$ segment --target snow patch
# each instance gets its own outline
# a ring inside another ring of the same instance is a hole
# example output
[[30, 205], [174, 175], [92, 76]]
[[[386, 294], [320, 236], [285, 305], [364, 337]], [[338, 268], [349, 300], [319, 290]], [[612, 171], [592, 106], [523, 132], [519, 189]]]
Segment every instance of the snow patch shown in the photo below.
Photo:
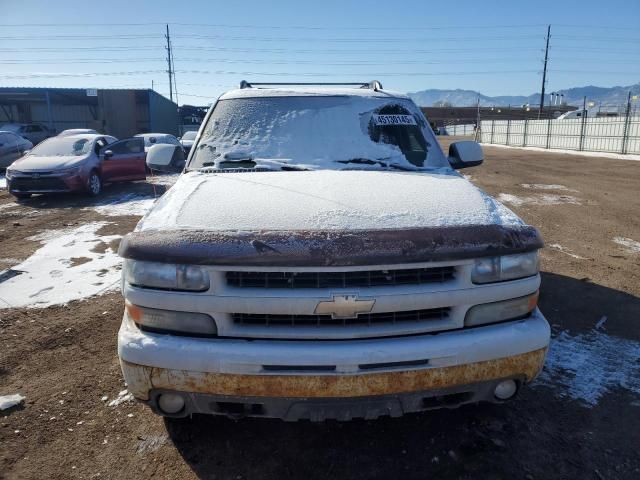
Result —
[[107, 292], [118, 288], [121, 260], [109, 244], [120, 237], [119, 235], [99, 236], [95, 233], [109, 222], [94, 222], [79, 227], [45, 232], [29, 239], [39, 241], [44, 245], [25, 260], [11, 269], [21, 273], [12, 277], [0, 284], [1, 297], [9, 304], [1, 303], [0, 308], [21, 307], [34, 307], [39, 308], [61, 304]]
[[24, 401], [25, 397], [19, 394], [12, 394], [10, 395], [0, 396], [0, 410], [6, 410], [18, 405]]
[[583, 402], [590, 406], [595, 406], [603, 396], [617, 389], [625, 389], [640, 397], [640, 343], [636, 341], [610, 336], [595, 329], [587, 333], [574, 336], [564, 331], [552, 339], [544, 370], [538, 378], [536, 384], [551, 387], [559, 397], [569, 397]]
[[500, 193], [497, 199], [501, 202], [509, 203], [515, 206], [528, 205], [541, 205], [545, 206], [561, 204], [568, 204], [581, 205], [580, 199], [569, 195], [544, 194], [540, 195], [523, 197], [519, 197], [515, 195], [504, 193]]
[[92, 210], [100, 214], [107, 216], [141, 216], [145, 215], [155, 202], [156, 198], [148, 195], [131, 193], [116, 197], [107, 197], [99, 204], [89, 207], [85, 207], [84, 210]]
[[612, 240], [616, 243], [624, 247], [630, 253], [640, 253], [640, 242], [634, 240], [629, 238], [621, 237], [616, 237]]
[[548, 245], [548, 247], [559, 251], [573, 258], [584, 260], [589, 260], [588, 258], [577, 255], [571, 252], [571, 250], [559, 244], [556, 243]]
[[6, 189], [7, 187], [7, 183], [6, 178], [4, 174], [0, 175], [0, 189]]
[[557, 184], [533, 184], [523, 183], [525, 184], [520, 184], [520, 186], [527, 189], [542, 190], [558, 190], [572, 192], [578, 192], [577, 190], [569, 188], [563, 185]]
[[132, 402], [134, 399], [133, 394], [128, 392], [129, 391], [125, 389], [125, 390], [120, 391], [117, 397], [109, 402], [108, 405], [110, 407], [115, 407], [123, 403]]
[[179, 178], [180, 174], [161, 174], [157, 175], [153, 174], [148, 176], [146, 182], [157, 185], [172, 186]]

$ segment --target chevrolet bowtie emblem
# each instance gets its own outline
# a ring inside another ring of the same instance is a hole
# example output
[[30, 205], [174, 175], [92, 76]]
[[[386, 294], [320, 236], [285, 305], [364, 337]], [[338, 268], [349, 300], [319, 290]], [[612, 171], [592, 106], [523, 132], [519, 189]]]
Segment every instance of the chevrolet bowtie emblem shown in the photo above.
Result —
[[332, 300], [322, 301], [318, 303], [314, 313], [318, 315], [330, 315], [334, 319], [339, 319], [356, 318], [358, 314], [366, 313], [370, 313], [375, 303], [375, 299], [358, 299], [357, 294], [347, 294], [343, 295], [333, 295]]

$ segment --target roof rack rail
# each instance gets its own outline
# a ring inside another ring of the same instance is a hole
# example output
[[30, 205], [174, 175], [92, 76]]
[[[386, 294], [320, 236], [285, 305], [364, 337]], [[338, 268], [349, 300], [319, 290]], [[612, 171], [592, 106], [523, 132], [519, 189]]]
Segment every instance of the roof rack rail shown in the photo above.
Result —
[[245, 80], [240, 81], [240, 89], [252, 88], [255, 86], [356, 86], [360, 88], [367, 88], [376, 91], [383, 89], [381, 82], [374, 80], [367, 82], [283, 82], [248, 82]]

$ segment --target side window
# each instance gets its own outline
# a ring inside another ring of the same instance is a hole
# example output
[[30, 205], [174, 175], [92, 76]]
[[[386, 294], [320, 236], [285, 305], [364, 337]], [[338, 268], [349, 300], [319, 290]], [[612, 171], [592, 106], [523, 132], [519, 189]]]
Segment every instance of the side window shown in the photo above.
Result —
[[41, 132], [42, 130], [42, 128], [40, 126], [36, 125], [31, 125], [27, 127], [27, 131], [30, 132]]
[[131, 138], [120, 141], [115, 142], [107, 146], [108, 149], [112, 151], [114, 155], [131, 154], [136, 154], [144, 152], [144, 142], [142, 138]]

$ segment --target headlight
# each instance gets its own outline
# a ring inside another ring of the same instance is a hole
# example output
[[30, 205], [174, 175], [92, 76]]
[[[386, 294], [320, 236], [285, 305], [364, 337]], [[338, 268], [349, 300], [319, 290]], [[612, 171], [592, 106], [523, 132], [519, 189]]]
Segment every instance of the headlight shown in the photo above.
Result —
[[208, 273], [200, 267], [189, 265], [181, 265], [129, 260], [125, 260], [124, 265], [124, 275], [125, 281], [134, 286], [146, 288], [152, 288], [168, 290], [187, 291], [204, 291], [208, 290], [210, 285]]
[[15, 170], [11, 169], [11, 167], [8, 167], [5, 172], [5, 176], [7, 180], [11, 180], [16, 173], [20, 173]]
[[477, 305], [468, 310], [464, 322], [465, 326], [475, 326], [522, 318], [531, 313], [536, 308], [538, 297], [538, 291], [533, 294], [509, 300]]
[[472, 283], [479, 284], [512, 280], [532, 276], [538, 273], [539, 268], [538, 251], [533, 251], [528, 253], [476, 259], [471, 276]]
[[161, 333], [178, 333], [209, 336], [217, 334], [217, 328], [214, 319], [209, 315], [200, 313], [164, 310], [137, 306], [127, 301], [125, 304], [128, 316], [141, 328]]

